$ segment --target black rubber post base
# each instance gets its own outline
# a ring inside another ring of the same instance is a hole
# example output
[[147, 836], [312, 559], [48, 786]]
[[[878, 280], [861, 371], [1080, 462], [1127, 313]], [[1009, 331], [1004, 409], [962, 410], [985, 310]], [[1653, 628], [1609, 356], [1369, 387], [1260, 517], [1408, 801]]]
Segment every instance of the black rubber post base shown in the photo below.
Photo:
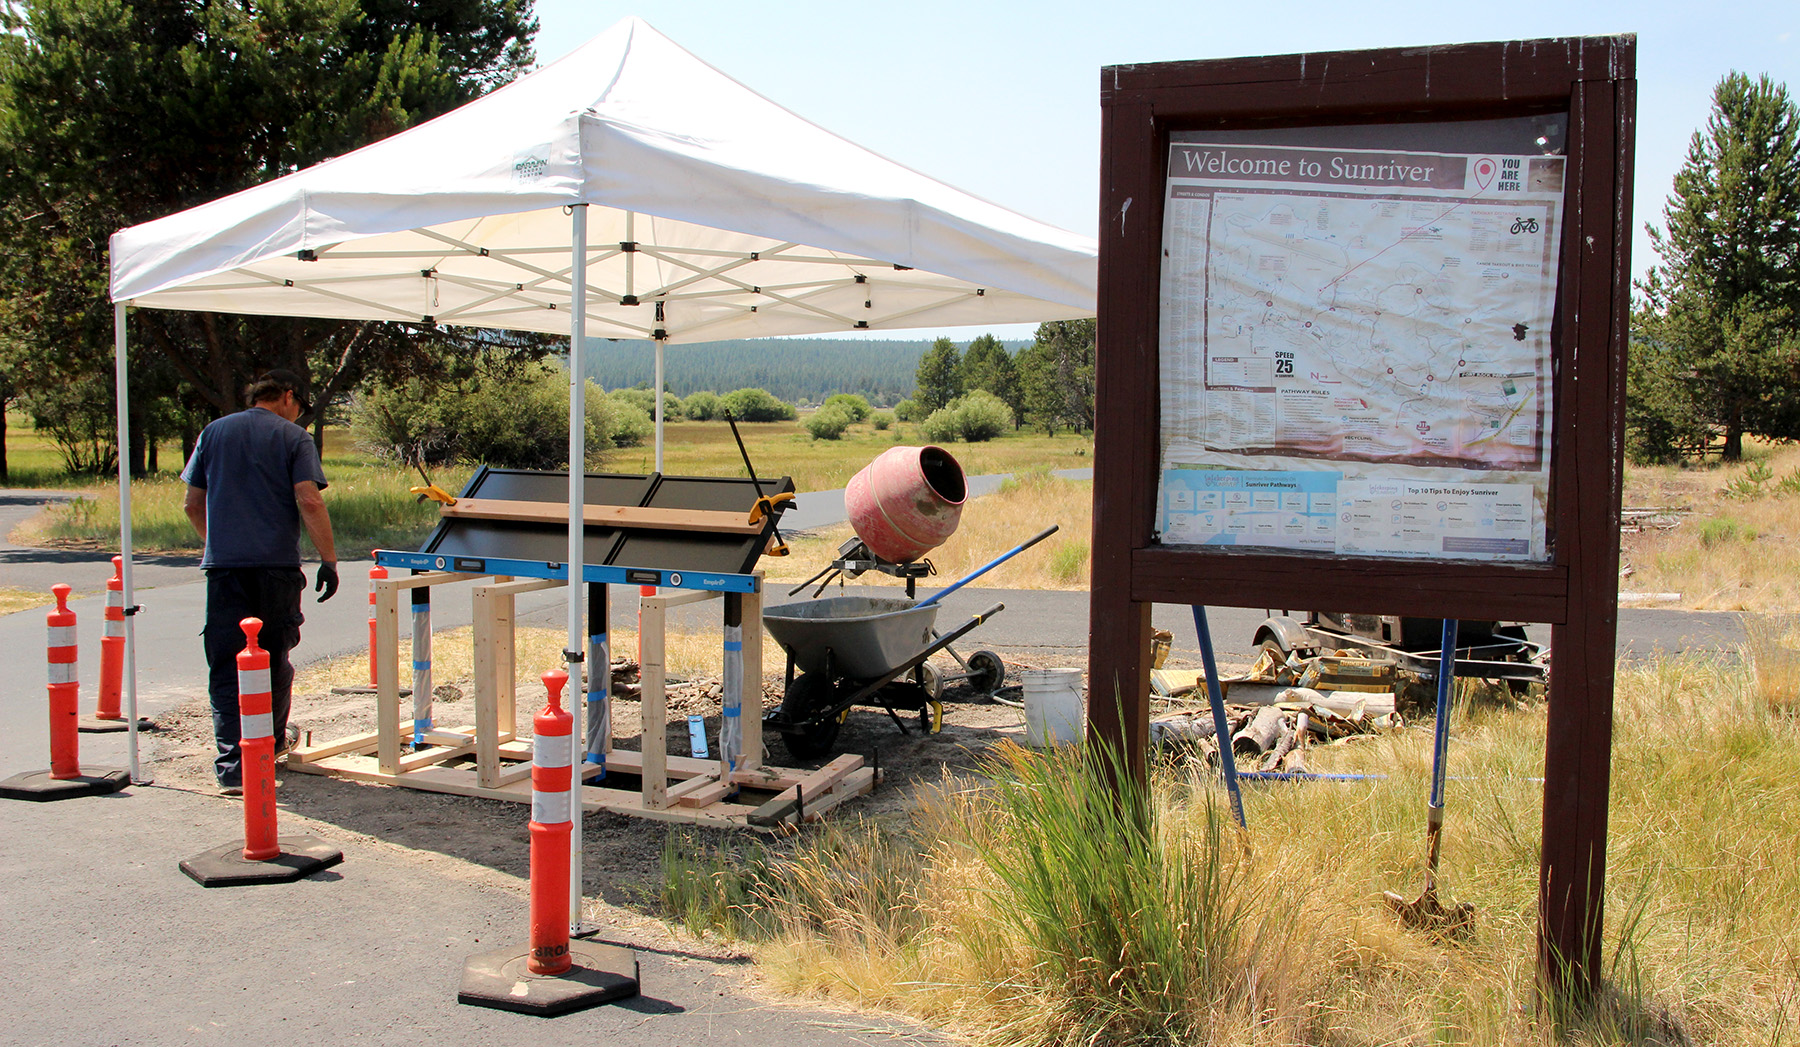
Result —
[[293, 882], [341, 862], [343, 855], [340, 850], [320, 838], [309, 836], [278, 836], [281, 854], [268, 861], [250, 861], [242, 857], [243, 843], [241, 839], [179, 862], [180, 870], [206, 888]]
[[634, 953], [624, 948], [583, 941], [570, 941], [572, 968], [561, 975], [534, 975], [527, 971], [528, 953], [522, 946], [474, 955], [467, 959], [458, 994], [458, 1002], [544, 1017], [555, 1017], [639, 994], [639, 967]]
[[0, 782], [0, 798], [43, 802], [115, 793], [125, 788], [130, 782], [128, 772], [122, 768], [86, 767], [78, 778], [54, 780], [49, 770], [20, 773]]
[[[125, 719], [102, 719], [92, 716], [83, 716], [78, 721], [78, 733], [111, 733], [124, 732], [129, 729], [129, 722]], [[140, 718], [138, 722], [138, 731], [155, 731], [158, 725], [146, 718]]]

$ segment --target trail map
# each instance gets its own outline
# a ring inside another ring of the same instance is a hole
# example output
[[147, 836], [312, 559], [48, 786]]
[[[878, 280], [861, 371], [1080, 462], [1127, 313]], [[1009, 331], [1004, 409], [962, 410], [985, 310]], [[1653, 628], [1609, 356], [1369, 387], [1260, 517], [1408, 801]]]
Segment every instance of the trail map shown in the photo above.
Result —
[[[1541, 504], [1546, 493], [1551, 377], [1550, 331], [1559, 254], [1563, 158], [1231, 145], [1178, 141], [1172, 147], [1165, 210], [1162, 322], [1163, 540], [1258, 545], [1389, 555], [1530, 559], [1544, 556]], [[1371, 481], [1448, 484], [1458, 505], [1504, 504], [1504, 510], [1443, 513], [1441, 525], [1411, 513], [1377, 521], [1346, 509]], [[1229, 489], [1231, 478], [1169, 475], [1208, 470], [1272, 474], [1293, 510], [1209, 512], [1204, 492]]]

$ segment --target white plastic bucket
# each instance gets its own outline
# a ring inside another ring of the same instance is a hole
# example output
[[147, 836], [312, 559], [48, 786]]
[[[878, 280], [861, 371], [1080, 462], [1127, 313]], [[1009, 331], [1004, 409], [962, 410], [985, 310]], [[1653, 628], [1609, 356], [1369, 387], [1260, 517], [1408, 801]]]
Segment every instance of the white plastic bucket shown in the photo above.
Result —
[[1073, 668], [1020, 670], [1026, 723], [1026, 743], [1039, 748], [1055, 745], [1073, 744], [1081, 738], [1084, 722], [1082, 691], [1082, 670]]

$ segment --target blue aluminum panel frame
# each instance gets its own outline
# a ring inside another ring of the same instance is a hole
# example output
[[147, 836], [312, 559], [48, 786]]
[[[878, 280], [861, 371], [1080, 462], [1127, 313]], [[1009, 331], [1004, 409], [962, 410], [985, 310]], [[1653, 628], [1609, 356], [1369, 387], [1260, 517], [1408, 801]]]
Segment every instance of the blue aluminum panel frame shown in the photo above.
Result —
[[[463, 556], [425, 552], [375, 550], [376, 563], [387, 568], [561, 580], [566, 581], [568, 575], [566, 563], [520, 560], [488, 556]], [[750, 593], [759, 591], [757, 577], [747, 574], [663, 570], [595, 564], [586, 564], [582, 575], [584, 582], [625, 585], [650, 585], [666, 588], [721, 592]]]

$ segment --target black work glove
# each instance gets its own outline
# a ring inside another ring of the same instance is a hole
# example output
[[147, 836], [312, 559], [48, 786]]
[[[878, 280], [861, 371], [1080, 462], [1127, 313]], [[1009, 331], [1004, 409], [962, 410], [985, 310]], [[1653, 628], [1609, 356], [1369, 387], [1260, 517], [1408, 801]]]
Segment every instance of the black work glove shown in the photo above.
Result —
[[332, 563], [321, 563], [317, 571], [315, 590], [323, 593], [318, 598], [318, 602], [323, 602], [330, 599], [337, 592], [339, 585], [339, 579], [336, 565]]

